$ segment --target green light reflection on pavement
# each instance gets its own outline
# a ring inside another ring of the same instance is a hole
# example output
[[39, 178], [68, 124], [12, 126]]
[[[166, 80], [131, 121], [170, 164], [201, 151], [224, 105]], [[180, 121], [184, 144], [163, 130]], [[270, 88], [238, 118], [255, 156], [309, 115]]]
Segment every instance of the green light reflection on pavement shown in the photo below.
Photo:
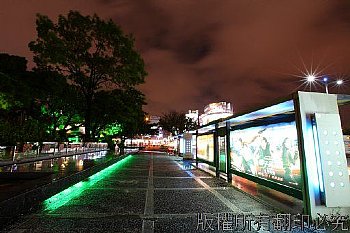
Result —
[[79, 196], [86, 190], [91, 187], [96, 183], [101, 180], [110, 175], [118, 169], [123, 167], [123, 166], [133, 157], [130, 155], [117, 162], [95, 174], [89, 177], [88, 180], [82, 181], [73, 185], [57, 194], [47, 199], [43, 202], [44, 206], [44, 211], [53, 211], [64, 205], [71, 200]]

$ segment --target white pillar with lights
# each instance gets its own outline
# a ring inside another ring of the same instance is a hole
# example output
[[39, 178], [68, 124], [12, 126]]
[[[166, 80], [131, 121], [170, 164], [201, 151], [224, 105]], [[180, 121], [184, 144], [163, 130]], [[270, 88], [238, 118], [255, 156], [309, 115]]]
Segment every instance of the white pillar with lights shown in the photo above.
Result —
[[304, 180], [304, 185], [303, 189], [305, 206], [313, 219], [319, 218], [318, 214], [331, 216], [332, 214], [345, 216], [350, 214], [350, 185], [341, 125], [337, 102], [337, 96], [333, 94], [328, 94], [309, 92], [298, 92], [298, 112], [300, 125], [298, 127], [302, 130], [301, 145], [302, 157]]

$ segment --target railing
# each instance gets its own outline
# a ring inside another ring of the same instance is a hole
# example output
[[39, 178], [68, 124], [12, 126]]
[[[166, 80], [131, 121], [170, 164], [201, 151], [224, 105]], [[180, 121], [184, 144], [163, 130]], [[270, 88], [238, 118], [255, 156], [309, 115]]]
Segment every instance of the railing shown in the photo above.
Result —
[[140, 147], [126, 147], [125, 149], [124, 147], [124, 152], [125, 154], [136, 153], [140, 151]]
[[13, 146], [0, 146], [0, 164], [7, 164], [15, 162], [20, 162], [29, 161], [35, 158], [58, 157], [70, 156], [72, 155], [86, 153], [94, 152], [103, 150], [107, 150], [107, 143], [87, 143], [83, 144], [79, 143], [64, 143], [46, 142], [41, 145], [37, 143], [26, 143], [21, 145]]

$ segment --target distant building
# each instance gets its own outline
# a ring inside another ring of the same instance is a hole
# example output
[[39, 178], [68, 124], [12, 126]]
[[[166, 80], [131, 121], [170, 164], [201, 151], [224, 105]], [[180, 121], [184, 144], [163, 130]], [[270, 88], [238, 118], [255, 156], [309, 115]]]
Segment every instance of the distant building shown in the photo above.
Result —
[[211, 103], [204, 107], [204, 113], [199, 116], [199, 121], [200, 125], [204, 125], [221, 118], [225, 118], [233, 115], [233, 109], [231, 103], [225, 102], [219, 102], [215, 103]]
[[149, 124], [158, 124], [160, 119], [160, 118], [159, 116], [151, 115], [150, 116], [146, 116], [146, 122]]
[[199, 111], [197, 110], [189, 110], [187, 114], [186, 113], [186, 117], [190, 119], [194, 122], [197, 122], [199, 118], [198, 119], [199, 115]]

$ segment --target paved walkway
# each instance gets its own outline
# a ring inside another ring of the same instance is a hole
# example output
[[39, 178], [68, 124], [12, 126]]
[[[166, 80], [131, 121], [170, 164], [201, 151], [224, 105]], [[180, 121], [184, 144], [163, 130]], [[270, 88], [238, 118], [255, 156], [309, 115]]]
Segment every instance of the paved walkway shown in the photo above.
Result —
[[[230, 186], [225, 182], [194, 168], [183, 162], [181, 158], [159, 154], [144, 154], [132, 155], [118, 165], [74, 186], [75, 190], [67, 191], [50, 204], [43, 205], [42, 209], [33, 214], [23, 217], [14, 224], [5, 228], [4, 232], [168, 232], [232, 232], [227, 230], [233, 227], [232, 223], [235, 218], [242, 229], [243, 216], [248, 224], [250, 217], [261, 215], [272, 216], [276, 214], [274, 210], [260, 203], [238, 190]], [[256, 226], [249, 229], [246, 223], [246, 232], [256, 232]]]

